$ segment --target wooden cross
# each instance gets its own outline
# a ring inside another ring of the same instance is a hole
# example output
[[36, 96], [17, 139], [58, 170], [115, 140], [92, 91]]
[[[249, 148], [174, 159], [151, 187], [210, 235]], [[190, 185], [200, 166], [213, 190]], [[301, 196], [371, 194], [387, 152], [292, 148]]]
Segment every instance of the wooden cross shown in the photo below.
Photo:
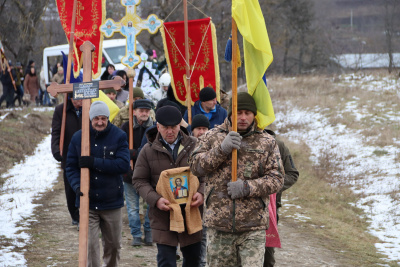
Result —
[[[83, 194], [80, 198], [80, 214], [79, 249], [79, 267], [85, 267], [87, 264], [88, 235], [89, 215], [89, 190], [90, 174], [88, 168], [81, 168], [81, 180], [80, 189]], [[89, 112], [91, 103], [91, 99], [83, 99], [82, 104], [82, 135], [81, 156], [90, 156], [90, 135]], [[83, 82], [91, 82], [91, 72], [92, 53], [95, 49], [95, 47], [91, 42], [87, 41], [80, 48], [83, 54]], [[73, 92], [73, 84], [63, 84], [63, 85], [53, 82], [47, 89], [50, 94], [54, 97], [59, 93], [69, 93]], [[117, 90], [125, 85], [125, 81], [120, 77], [116, 77], [114, 80], [102, 81], [99, 82], [99, 89], [104, 90], [104, 89], [113, 88]]]

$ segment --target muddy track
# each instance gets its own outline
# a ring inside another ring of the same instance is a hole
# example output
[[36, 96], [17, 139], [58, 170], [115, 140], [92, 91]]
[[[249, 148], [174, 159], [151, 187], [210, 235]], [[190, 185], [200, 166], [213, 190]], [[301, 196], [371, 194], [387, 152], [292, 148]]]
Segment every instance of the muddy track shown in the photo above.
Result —
[[[70, 266], [76, 267], [78, 260], [78, 232], [72, 224], [67, 211], [62, 179], [59, 176], [58, 181], [53, 190], [44, 195], [37, 202], [42, 205], [35, 211], [34, 219], [36, 220], [31, 226], [32, 243], [26, 247], [25, 257], [29, 266]], [[276, 256], [277, 262], [276, 266], [346, 266], [346, 263], [339, 263], [340, 255], [327, 249], [327, 242], [314, 237], [309, 233], [305, 232], [300, 223], [294, 223], [281, 218], [279, 229], [282, 241], [282, 249], [277, 249]], [[156, 266], [156, 246], [135, 248], [130, 245], [132, 239], [128, 225], [128, 220], [126, 212], [126, 208], [123, 208], [123, 242], [122, 246], [120, 266], [128, 266], [132, 267], [141, 266]]]

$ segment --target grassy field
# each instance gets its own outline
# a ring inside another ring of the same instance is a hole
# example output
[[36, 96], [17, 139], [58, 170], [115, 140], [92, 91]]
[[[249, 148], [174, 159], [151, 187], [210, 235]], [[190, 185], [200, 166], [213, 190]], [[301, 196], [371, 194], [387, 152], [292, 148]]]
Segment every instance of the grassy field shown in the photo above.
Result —
[[[23, 108], [25, 109], [4, 110], [0, 110], [0, 116], [8, 115], [0, 122], [0, 158], [2, 159], [0, 162], [0, 175], [6, 172], [15, 162], [19, 162], [27, 155], [31, 155], [33, 152], [37, 144], [42, 140], [44, 136], [50, 133], [52, 115], [53, 111], [35, 111], [31, 108]], [[2, 178], [0, 178], [0, 185], [3, 183]]]
[[[377, 252], [375, 244], [380, 242], [377, 237], [369, 234], [370, 221], [365, 211], [354, 204], [364, 195], [355, 194], [348, 183], [348, 177], [337, 174], [342, 173], [346, 160], [341, 164], [330, 152], [333, 148], [329, 147], [315, 159], [311, 161], [310, 147], [303, 142], [292, 143], [286, 137], [292, 131], [296, 131], [305, 126], [301, 124], [292, 122], [288, 119], [284, 127], [278, 129], [275, 122], [270, 128], [278, 132], [287, 143], [295, 159], [296, 164], [300, 172], [299, 182], [283, 194], [288, 199], [283, 205], [282, 216], [293, 218], [293, 221], [300, 222], [303, 227], [313, 232], [321, 238], [326, 240], [333, 250], [341, 252], [351, 266], [368, 266], [386, 264], [399, 267], [398, 263], [384, 261], [385, 256]], [[359, 134], [364, 144], [376, 147], [372, 154], [364, 157], [383, 156], [389, 153], [388, 148], [393, 147], [398, 150], [400, 146], [400, 114], [398, 78], [380, 73], [367, 74], [363, 73], [355, 75], [344, 75], [335, 77], [321, 76], [306, 76], [291, 78], [278, 76], [269, 78], [268, 83], [274, 105], [275, 113], [280, 112], [285, 114], [295, 107], [302, 110], [316, 110], [325, 117], [332, 126], [343, 125], [343, 127]], [[399, 198], [399, 188], [395, 188], [388, 193], [393, 201]], [[365, 177], [361, 176], [352, 178], [362, 181]], [[400, 158], [398, 153], [394, 162], [399, 162]]]

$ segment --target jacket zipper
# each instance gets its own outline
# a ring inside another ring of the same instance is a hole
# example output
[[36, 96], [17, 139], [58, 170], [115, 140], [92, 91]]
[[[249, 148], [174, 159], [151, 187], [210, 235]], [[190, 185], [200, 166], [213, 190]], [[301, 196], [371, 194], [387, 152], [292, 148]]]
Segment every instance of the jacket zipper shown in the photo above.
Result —
[[106, 157], [106, 146], [104, 146], [103, 157], [104, 160]]

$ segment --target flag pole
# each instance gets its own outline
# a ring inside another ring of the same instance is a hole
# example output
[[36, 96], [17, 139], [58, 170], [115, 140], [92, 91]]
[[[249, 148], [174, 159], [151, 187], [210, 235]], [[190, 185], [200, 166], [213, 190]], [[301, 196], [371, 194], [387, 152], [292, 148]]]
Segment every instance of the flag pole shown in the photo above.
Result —
[[[235, 21], [232, 17], [232, 114], [231, 118], [232, 124], [232, 131], [238, 132], [237, 131], [237, 68], [238, 64], [237, 59], [237, 26]], [[232, 152], [232, 180], [234, 183], [237, 179], [237, 149], [233, 149]]]
[[[73, 4], [73, 8], [71, 26], [70, 38], [69, 42], [69, 46], [68, 61], [67, 66], [66, 79], [65, 84], [70, 84], [71, 67], [71, 63], [73, 54], [73, 48], [74, 36], [75, 26], [76, 16], [77, 0], [74, 0]], [[63, 147], [65, 136], [66, 115], [66, 111], [68, 98], [68, 94], [64, 93], [63, 111], [61, 127], [60, 138], [59, 148], [61, 157], [63, 154]]]
[[184, 24], [185, 44], [185, 48], [186, 68], [186, 84], [187, 88], [186, 97], [187, 104], [188, 118], [188, 122], [191, 126], [192, 121], [191, 102], [192, 102], [191, 98], [190, 79], [190, 64], [189, 51], [188, 30], [188, 23], [187, 4], [187, 0], [183, 0], [184, 18]]
[[[133, 80], [135, 76], [135, 72], [134, 69], [129, 69], [127, 73], [127, 74], [129, 78], [129, 148], [131, 151], [134, 147], [133, 128], [133, 84]], [[133, 162], [133, 161], [132, 158], [130, 162], [131, 167], [132, 171], [134, 167]]]

